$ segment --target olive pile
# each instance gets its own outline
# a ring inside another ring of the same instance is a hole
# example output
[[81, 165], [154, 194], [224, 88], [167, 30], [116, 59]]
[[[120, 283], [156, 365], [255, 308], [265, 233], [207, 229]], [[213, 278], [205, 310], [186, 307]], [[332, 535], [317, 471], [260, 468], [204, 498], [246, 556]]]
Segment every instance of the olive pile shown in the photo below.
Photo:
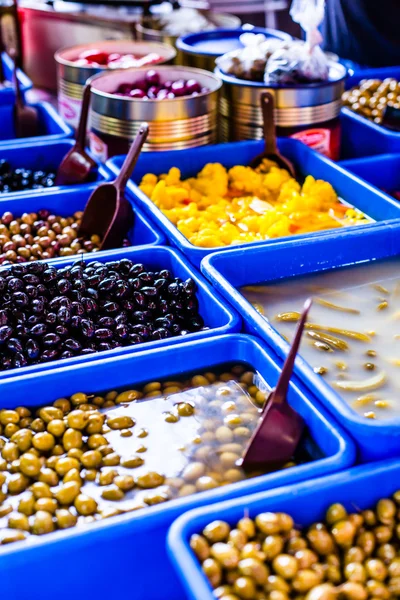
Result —
[[340, 504], [332, 504], [326, 513], [325, 522], [314, 523], [307, 530], [299, 530], [289, 514], [268, 512], [259, 514], [253, 519], [245, 515], [232, 529], [227, 522], [217, 520], [206, 526], [201, 535], [195, 534], [191, 536], [190, 544], [214, 590], [214, 596], [220, 600], [286, 600], [290, 598], [310, 600], [353, 600], [382, 599], [387, 600], [400, 597], [400, 523], [399, 519], [400, 503], [400, 490], [394, 494], [392, 499], [386, 498], [380, 499], [374, 510], [366, 510], [348, 514], [344, 506]]
[[8, 161], [4, 159], [0, 159], [0, 193], [6, 193], [29, 190], [31, 189], [50, 188], [55, 185], [56, 174], [53, 172], [48, 172], [41, 170], [34, 171], [29, 169], [21, 168], [13, 168]]
[[[239, 365], [219, 373], [209, 372], [195, 374], [181, 381], [150, 382], [138, 388], [90, 395], [80, 392], [37, 409], [21, 407], [0, 410], [0, 543], [4, 544], [25, 539], [30, 534], [39, 535], [84, 524], [235, 482], [244, 478], [244, 473], [235, 465], [258, 421], [259, 407], [263, 405], [266, 393], [254, 384], [256, 374]], [[220, 415], [222, 424], [214, 426]]]
[[400, 82], [392, 78], [388, 78], [383, 80], [375, 79], [362, 80], [358, 85], [345, 92], [342, 97], [345, 106], [357, 113], [378, 124], [381, 123], [386, 106], [400, 108]]
[[170, 271], [150, 272], [141, 264], [135, 264], [125, 257], [119, 261], [86, 263], [82, 260], [62, 269], [40, 262], [15, 265], [0, 272], [0, 370], [4, 370], [87, 354], [185, 334], [201, 330], [205, 324], [198, 312], [195, 283], [191, 278], [184, 281], [174, 277]]
[[57, 257], [64, 257], [82, 253], [95, 252], [99, 250], [101, 241], [99, 235], [92, 235], [89, 240], [77, 236], [83, 213], [78, 211], [71, 217], [57, 216], [44, 209], [36, 213], [24, 213], [20, 218], [16, 218], [9, 210], [3, 214], [0, 220], [0, 264], [6, 265], [44, 259], [45, 260]]

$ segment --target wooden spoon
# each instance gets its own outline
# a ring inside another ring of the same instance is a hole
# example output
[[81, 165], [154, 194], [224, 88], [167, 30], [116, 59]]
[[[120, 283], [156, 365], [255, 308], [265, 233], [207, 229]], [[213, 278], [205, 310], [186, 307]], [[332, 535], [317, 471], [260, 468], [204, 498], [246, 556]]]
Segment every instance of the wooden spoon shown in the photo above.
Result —
[[10, 50], [10, 55], [14, 62], [14, 82], [16, 98], [15, 97], [14, 115], [13, 113], [14, 120], [15, 134], [17, 138], [29, 138], [38, 136], [39, 132], [39, 118], [37, 109], [31, 106], [27, 106], [24, 101], [20, 88], [20, 84], [17, 76], [16, 55], [15, 50]]
[[143, 122], [135, 139], [132, 144], [118, 176], [114, 182], [102, 183], [91, 195], [86, 206], [78, 234], [80, 236], [89, 236], [97, 233], [102, 239], [100, 249], [104, 250], [119, 247], [122, 243], [133, 222], [134, 215], [131, 203], [125, 199], [124, 194], [125, 187], [139, 156], [149, 132], [149, 125]]
[[85, 182], [93, 168], [96, 167], [96, 163], [90, 155], [85, 151], [88, 115], [90, 102], [91, 85], [87, 84], [84, 89], [80, 118], [77, 132], [75, 145], [71, 148], [62, 161], [58, 169], [55, 182], [56, 185], [67, 185], [80, 184]]
[[313, 301], [309, 298], [305, 303], [303, 312], [297, 328], [296, 333], [276, 387], [271, 393], [265, 404], [260, 422], [254, 432], [241, 462], [241, 466], [247, 471], [270, 465], [281, 465], [288, 461], [293, 455], [301, 438], [304, 426], [303, 418], [288, 404], [287, 395], [290, 379], [292, 375], [295, 360], [308, 314]]
[[270, 92], [263, 92], [261, 95], [261, 106], [263, 117], [263, 124], [265, 147], [264, 151], [253, 159], [250, 164], [251, 169], [257, 168], [262, 162], [265, 159], [271, 160], [275, 162], [282, 168], [287, 170], [292, 177], [296, 177], [295, 169], [292, 163], [280, 153], [277, 144], [276, 131], [274, 113], [274, 98]]

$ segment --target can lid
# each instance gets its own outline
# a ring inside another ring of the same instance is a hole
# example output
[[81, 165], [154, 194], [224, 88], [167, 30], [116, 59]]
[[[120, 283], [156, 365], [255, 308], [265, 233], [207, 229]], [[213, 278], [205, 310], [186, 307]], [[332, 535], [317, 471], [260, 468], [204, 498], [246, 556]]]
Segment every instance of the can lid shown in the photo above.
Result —
[[216, 29], [183, 36], [178, 39], [176, 45], [178, 49], [186, 53], [206, 55], [212, 57], [217, 57], [234, 50], [241, 48], [240, 36], [244, 33], [250, 32], [257, 34], [262, 34], [269, 38], [274, 38], [286, 41], [293, 39], [290, 35], [278, 30], [245, 26], [238, 29]]

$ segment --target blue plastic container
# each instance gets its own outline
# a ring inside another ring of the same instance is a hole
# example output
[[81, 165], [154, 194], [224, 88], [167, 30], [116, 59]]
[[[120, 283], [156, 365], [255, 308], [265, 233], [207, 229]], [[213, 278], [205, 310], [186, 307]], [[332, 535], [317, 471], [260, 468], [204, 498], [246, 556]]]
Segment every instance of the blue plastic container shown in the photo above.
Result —
[[359, 158], [343, 161], [339, 164], [344, 168], [380, 190], [381, 191], [391, 192], [400, 190], [400, 154], [384, 154], [379, 156]]
[[[3, 195], [0, 196], [0, 216], [7, 211], [12, 212], [15, 217], [19, 217], [25, 212], [37, 212], [42, 209], [47, 209], [53, 214], [60, 215], [65, 217], [70, 216], [77, 211], [83, 211], [96, 184], [86, 184], [79, 188], [57, 187], [42, 193], [41, 190], [4, 195], [8, 198], [3, 200]], [[164, 235], [139, 209], [135, 209], [135, 215], [134, 224], [127, 236], [133, 247], [144, 246], [152, 246], [165, 244], [166, 240]], [[119, 256], [123, 250], [119, 248], [114, 250], [102, 251], [92, 254], [84, 254], [84, 259], [89, 261], [100, 260], [103, 255], [109, 257], [115, 254]], [[49, 260], [53, 266], [60, 266], [65, 263], [65, 258], [60, 257]], [[101, 166], [100, 173], [109, 178], [109, 172]], [[70, 259], [79, 260], [79, 254]]]
[[[180, 167], [183, 179], [197, 174], [207, 163], [221, 162], [228, 168], [238, 164], [246, 165], [265, 148], [262, 141], [248, 141], [198, 148], [183, 152], [177, 151], [158, 153], [142, 153], [134, 170], [133, 179], [128, 184], [128, 193], [132, 198], [134, 203], [138, 205], [158, 224], [162, 227], [171, 243], [179, 248], [194, 265], [198, 266], [204, 257], [215, 251], [224, 252], [233, 247], [211, 248], [201, 248], [193, 246], [185, 237], [138, 187], [143, 176], [147, 173], [162, 174], [174, 166]], [[310, 175], [331, 182], [340, 197], [378, 221], [400, 217], [400, 208], [397, 202], [382, 194], [378, 196], [375, 189], [353, 176], [327, 158], [315, 152], [297, 140], [285, 138], [279, 140], [279, 147], [282, 153], [292, 161], [301, 176]], [[322, 233], [318, 232], [289, 238], [272, 239], [264, 242], [273, 246], [283, 239], [291, 240], [294, 245], [304, 238], [317, 239]], [[123, 162], [123, 157], [114, 157], [105, 164], [117, 175]], [[241, 249], [254, 248], [259, 243], [242, 244]], [[361, 226], [364, 231], [372, 225]], [[346, 232], [352, 229], [347, 227]]]
[[60, 140], [72, 137], [73, 131], [71, 127], [64, 122], [53, 107], [46, 102], [41, 102], [31, 105], [38, 110], [39, 120], [39, 136], [28, 138], [16, 138], [15, 133], [13, 117], [13, 104], [2, 105], [0, 102], [0, 147], [4, 143], [10, 146], [24, 146], [28, 143], [37, 142], [47, 142]]
[[243, 47], [239, 38], [244, 33], [262, 34], [269, 38], [273, 38], [283, 40], [292, 40], [290, 35], [281, 31], [272, 29], [245, 26], [237, 29], [217, 29], [186, 35], [179, 38], [176, 43], [177, 49], [187, 55], [200, 56], [205, 58], [214, 59], [226, 53]]
[[[102, 352], [15, 369], [0, 372], [0, 382], [11, 377], [23, 378], [27, 374], [42, 372], [73, 364], [79, 365], [109, 357], [115, 357], [129, 353], [166, 346], [171, 346], [181, 343], [183, 339], [194, 340], [213, 337], [227, 333], [242, 331], [242, 322], [238, 315], [220, 296], [197, 270], [187, 263], [182, 255], [177, 250], [162, 246], [139, 246], [141, 247], [109, 250], [91, 255], [86, 255], [85, 259], [88, 263], [96, 261], [105, 262], [129, 257], [134, 263], [143, 263], [150, 271], [158, 271], [164, 269], [170, 270], [175, 276], [183, 279], [192, 278], [197, 286], [196, 294], [199, 304], [199, 311], [208, 329], [190, 334], [186, 337], [174, 337], [116, 349]], [[73, 256], [66, 259], [53, 260], [53, 264], [59, 268], [71, 265], [81, 259], [77, 256]], [[64, 198], [72, 203], [67, 205], [72, 208], [75, 195], [71, 193], [68, 198], [65, 191]], [[60, 191], [56, 197], [61, 198]], [[23, 200], [30, 202], [29, 197]]]
[[[400, 133], [395, 132], [381, 126], [359, 115], [347, 108], [343, 108], [341, 112], [342, 114], [342, 131], [341, 154], [341, 159], [349, 159], [367, 156], [372, 156], [385, 153], [400, 152]], [[393, 77], [400, 80], [400, 67], [389, 67], [378, 69], [368, 69], [357, 71], [346, 80], [346, 90], [358, 84], [363, 79], [384, 79], [388, 77]]]
[[[281, 357], [286, 357], [290, 346], [269, 321], [262, 317], [237, 289], [242, 286], [275, 281], [296, 276], [300, 276], [400, 255], [400, 220], [387, 225], [378, 225], [368, 230], [353, 228], [349, 231], [332, 234], [313, 240], [301, 240], [294, 244], [281, 242], [274, 245], [261, 244], [257, 247], [245, 252], [239, 249], [211, 255], [202, 261], [202, 271], [241, 315], [245, 323], [245, 330], [266, 340], [276, 353]], [[301, 357], [296, 358], [295, 371], [302, 381], [352, 436], [359, 446], [361, 460], [368, 461], [392, 457], [400, 454], [400, 438], [399, 434], [400, 418], [376, 421], [359, 416]]]
[[301, 483], [294, 486], [287, 486], [265, 493], [256, 494], [228, 502], [219, 503], [209, 507], [197, 509], [185, 514], [174, 523], [169, 532], [168, 539], [169, 554], [189, 598], [193, 600], [214, 600], [211, 588], [202, 572], [199, 564], [189, 545], [190, 536], [194, 533], [199, 533], [209, 523], [216, 519], [221, 519], [233, 525], [243, 516], [244, 510], [248, 510], [251, 518], [264, 511], [287, 512], [293, 517], [297, 527], [306, 527], [324, 518], [326, 511], [331, 504], [337, 502], [344, 504], [349, 512], [373, 508], [380, 498], [389, 497], [400, 488], [400, 461], [386, 462], [353, 468], [331, 476]]
[[[29, 596], [30, 600], [68, 600], [72, 597], [106, 599], [129, 596], [137, 600], [184, 600], [186, 596], [166, 555], [166, 536], [168, 528], [177, 517], [192, 508], [260, 491], [338, 471], [354, 464], [355, 447], [349, 438], [295, 381], [290, 387], [288, 400], [306, 421], [311, 435], [305, 445], [314, 461], [291, 468], [138, 511], [91, 525], [84, 529], [69, 530], [34, 539], [28, 544], [14, 544], [7, 547], [0, 546], [0, 574], [4, 597], [14, 600]], [[260, 340], [242, 335], [230, 335], [202, 341], [182, 343], [174, 347], [138, 353], [95, 362], [78, 368], [63, 368], [46, 374], [0, 383], [1, 407], [50, 403], [61, 395], [68, 396], [77, 391], [94, 393], [176, 376], [191, 372], [202, 371], [230, 362], [244, 361], [258, 371], [270, 387], [276, 384], [280, 371], [275, 359]], [[75, 567], [67, 583], [62, 574], [72, 559]], [[45, 568], [47, 577], [41, 577], [40, 586], [31, 584]], [[24, 576], [20, 577], [22, 564]]]
[[[16, 146], [12, 144], [0, 144], [0, 160], [4, 159], [8, 161], [13, 168], [23, 168], [35, 170], [43, 170], [49, 172], [56, 172], [64, 157], [74, 144], [73, 140], [66, 139], [58, 141], [46, 142], [41, 140], [28, 143], [22, 146]], [[98, 169], [93, 171], [90, 182], [86, 184], [66, 186], [55, 186], [51, 188], [43, 188], [39, 190], [29, 190], [10, 193], [0, 193], [0, 202], [13, 200], [17, 197], [40, 194], [51, 194], [65, 188], [69, 191], [78, 191], [82, 189], [94, 189], [96, 182], [107, 181], [112, 178], [111, 174], [105, 166], [98, 164]]]
[[[0, 59], [2, 62], [5, 79], [9, 82], [13, 83], [14, 71], [14, 62], [7, 53], [3, 52]], [[13, 84], [10, 86], [0, 90], [0, 105], [10, 104], [13, 105], [15, 101], [15, 94]], [[22, 95], [25, 99], [26, 92], [33, 87], [32, 81], [28, 78], [24, 72], [19, 69], [17, 71], [17, 75], [19, 82]]]

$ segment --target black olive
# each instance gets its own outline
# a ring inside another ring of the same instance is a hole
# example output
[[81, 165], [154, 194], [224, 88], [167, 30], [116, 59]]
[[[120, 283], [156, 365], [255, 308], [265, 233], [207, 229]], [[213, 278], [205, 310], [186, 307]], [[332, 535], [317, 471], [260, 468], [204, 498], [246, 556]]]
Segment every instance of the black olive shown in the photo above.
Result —
[[27, 322], [29, 326], [33, 326], [37, 324], [42, 322], [42, 319], [40, 315], [31, 315], [27, 320]]
[[79, 352], [82, 348], [82, 346], [76, 339], [72, 338], [67, 338], [63, 343], [63, 348], [64, 346], [67, 350], [75, 352]]
[[145, 307], [146, 306], [148, 301], [146, 297], [142, 292], [143, 291], [135, 291], [133, 295], [135, 301], [137, 305], [141, 307]]
[[41, 363], [42, 362], [46, 362], [54, 360], [58, 357], [59, 351], [55, 349], [45, 349], [40, 356]]
[[114, 318], [107, 316], [105, 316], [98, 319], [97, 324], [103, 326], [101, 327], [111, 328], [115, 327], [116, 323], [115, 319], [112, 319]]
[[80, 325], [80, 329], [83, 336], [89, 338], [93, 337], [95, 332], [95, 329], [92, 321], [87, 319], [82, 319]]
[[0, 310], [0, 326], [3, 326], [8, 324], [9, 319], [6, 311], [4, 310]]
[[33, 299], [31, 303], [31, 307], [32, 311], [36, 314], [41, 314], [44, 312], [45, 308], [44, 302], [40, 299]]
[[58, 269], [57, 274], [57, 278], [61, 280], [62, 278], [69, 279], [71, 278], [71, 268], [69, 267], [66, 267]]
[[183, 290], [188, 296], [192, 296], [195, 293], [196, 289], [196, 285], [194, 281], [194, 280], [190, 279], [190, 278], [184, 281], [182, 286]]
[[114, 302], [109, 301], [104, 304], [104, 308], [105, 312], [112, 314], [117, 312], [119, 309], [119, 305], [115, 302]]
[[81, 291], [85, 291], [86, 289], [86, 284], [84, 280], [82, 279], [77, 279], [73, 281], [73, 288], [76, 290]]
[[59, 358], [61, 359], [65, 359], [74, 357], [76, 355], [71, 350], [67, 350], [63, 352], [62, 352]]
[[7, 341], [11, 336], [13, 332], [13, 331], [12, 327], [6, 325], [1, 327], [0, 328], [0, 343], [3, 343]]
[[20, 352], [17, 352], [14, 357], [12, 363], [13, 367], [15, 368], [19, 368], [23, 367], [27, 365], [27, 360], [24, 355]]
[[86, 290], [86, 294], [91, 298], [98, 301], [99, 295], [98, 291], [93, 288], [89, 288]]
[[168, 288], [168, 294], [173, 297], [178, 297], [180, 294], [180, 288], [178, 283], [174, 282], [174, 283], [169, 284], [167, 290]]
[[203, 329], [204, 325], [204, 321], [200, 315], [198, 315], [198, 316], [190, 318], [188, 321], [188, 328], [193, 331], [197, 331]]
[[82, 355], [92, 354], [93, 353], [97, 351], [93, 348], [85, 348], [79, 353]]
[[14, 353], [21, 353], [23, 352], [23, 348], [21, 343], [19, 339], [13, 337], [8, 340], [7, 344], [7, 348], [9, 352]]
[[116, 280], [109, 277], [108, 277], [99, 283], [98, 289], [100, 293], [110, 292], [115, 288], [116, 284]]
[[9, 291], [14, 292], [16, 292], [23, 289], [25, 287], [24, 286], [23, 282], [19, 279], [15, 278], [11, 278], [8, 282], [8, 283], [7, 287]]
[[150, 339], [155, 340], [159, 340], [167, 338], [171, 336], [171, 335], [168, 330], [167, 330], [164, 328], [158, 328], [151, 333]]
[[129, 343], [135, 345], [143, 342], [143, 338], [139, 335], [134, 333], [130, 333], [129, 336]]
[[128, 283], [124, 281], [119, 281], [116, 286], [114, 292], [114, 296], [119, 299], [125, 298], [130, 292], [130, 287]]
[[31, 329], [31, 335], [37, 336], [40, 337], [46, 334], [47, 328], [45, 324], [40, 322], [40, 323], [35, 324]]
[[46, 314], [45, 321], [48, 324], [55, 324], [57, 320], [57, 316], [56, 313], [50, 312]]
[[76, 315], [71, 318], [70, 325], [73, 328], [79, 328], [82, 320], [81, 316]]
[[139, 278], [129, 278], [128, 281], [129, 284], [133, 290], [139, 290], [142, 286], [143, 285]]
[[123, 308], [128, 311], [134, 311], [135, 309], [135, 302], [132, 300], [123, 300], [122, 305]]
[[72, 286], [71, 282], [67, 279], [64, 278], [59, 280], [57, 286], [60, 293], [64, 294], [68, 292], [72, 287]]
[[25, 289], [25, 293], [27, 294], [29, 298], [37, 298], [39, 294], [38, 289], [38, 288], [31, 285], [27, 285]]
[[162, 290], [166, 288], [168, 282], [166, 279], [160, 278], [155, 280], [154, 285], [157, 289], [158, 290]]
[[111, 343], [107, 342], [100, 342], [98, 346], [98, 351], [108, 351], [113, 349], [113, 345]]
[[57, 325], [55, 329], [56, 333], [61, 337], [65, 337], [67, 336], [69, 332], [67, 328], [65, 326], [61, 325]]
[[32, 273], [28, 273], [22, 277], [25, 284], [26, 285], [31, 285], [35, 286], [39, 284], [40, 282], [40, 280], [38, 276]]
[[132, 261], [126, 258], [122, 258], [119, 262], [118, 268], [119, 272], [125, 275], [128, 275], [133, 265]]
[[27, 338], [30, 330], [23, 324], [18, 324], [15, 328], [15, 334], [18, 338], [23, 339]]
[[75, 301], [71, 303], [71, 314], [75, 316], [76, 315], [81, 316], [85, 314], [85, 310], [81, 302], [77, 302]]
[[115, 322], [116, 324], [127, 323], [128, 321], [128, 316], [126, 312], [127, 311], [121, 311], [115, 318]]
[[91, 298], [82, 298], [82, 299], [81, 303], [85, 310], [88, 314], [94, 313], [98, 311], [98, 306], [96, 302]]
[[49, 347], [55, 346], [59, 344], [61, 340], [60, 336], [59, 336], [55, 333], [49, 333], [44, 336], [43, 337], [42, 342], [44, 346]]
[[47, 268], [43, 273], [43, 281], [48, 283], [53, 281], [57, 279], [57, 272], [55, 268], [51, 267], [49, 268]]
[[150, 311], [156, 311], [158, 307], [157, 303], [155, 301], [151, 300], [147, 303], [147, 309]]
[[33, 339], [28, 339], [25, 346], [25, 350], [27, 355], [30, 360], [34, 360], [35, 359], [39, 356], [40, 352], [40, 348], [38, 343]]
[[145, 268], [143, 264], [142, 264], [139, 263], [132, 266], [129, 273], [132, 277], [137, 277], [137, 276], [145, 271]]
[[38, 295], [48, 296], [49, 294], [48, 290], [45, 285], [41, 284], [40, 283], [37, 287]]
[[132, 333], [140, 336], [141, 338], [146, 339], [150, 336], [151, 332], [150, 328], [147, 326], [143, 324], [139, 325], [135, 325], [131, 327], [131, 331]]
[[147, 296], [152, 297], [156, 296], [158, 294], [158, 290], [156, 287], [150, 286], [148, 287], [144, 287], [141, 289], [141, 293]]
[[95, 330], [95, 337], [100, 340], [107, 340], [112, 338], [114, 336], [113, 335], [112, 331], [106, 328], [100, 328]]
[[1, 292], [5, 289], [7, 285], [5, 280], [2, 278], [0, 278], [0, 292]]
[[30, 263], [28, 267], [30, 273], [36, 274], [39, 275], [44, 272], [44, 271], [47, 266], [45, 263], [35, 262], [34, 263]]
[[129, 331], [127, 326], [124, 324], [119, 324], [116, 328], [115, 332], [118, 337], [123, 340], [128, 339], [129, 335]]
[[61, 324], [65, 324], [70, 322], [71, 318], [71, 313], [70, 309], [64, 306], [61, 306], [57, 313], [57, 319]]

